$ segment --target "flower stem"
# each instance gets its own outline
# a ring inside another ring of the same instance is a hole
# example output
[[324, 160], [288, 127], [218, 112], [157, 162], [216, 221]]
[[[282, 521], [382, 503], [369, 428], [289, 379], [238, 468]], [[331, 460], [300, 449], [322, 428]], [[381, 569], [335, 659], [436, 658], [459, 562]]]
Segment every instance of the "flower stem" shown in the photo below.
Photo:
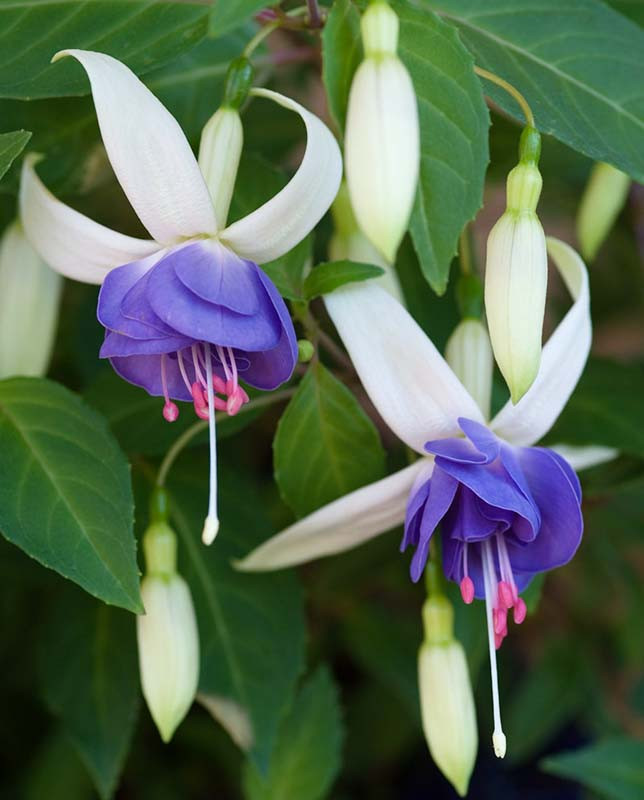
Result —
[[[164, 486], [169, 472], [175, 461], [185, 447], [200, 433], [208, 428], [208, 421], [197, 421], [182, 433], [175, 441], [168, 450], [160, 466], [156, 481], [156, 486], [160, 487]], [[242, 406], [238, 413], [241, 414], [262, 407], [274, 404], [290, 398], [295, 392], [294, 387], [257, 398]], [[216, 415], [216, 421], [220, 422], [227, 417], [226, 413], [222, 412]]]
[[308, 26], [313, 29], [318, 29], [323, 27], [325, 21], [320, 10], [317, 0], [307, 0], [308, 14]]
[[494, 83], [502, 88], [512, 96], [521, 108], [525, 117], [528, 126], [535, 128], [535, 120], [531, 109], [525, 97], [511, 84], [493, 73], [474, 65], [474, 72], [481, 77]]

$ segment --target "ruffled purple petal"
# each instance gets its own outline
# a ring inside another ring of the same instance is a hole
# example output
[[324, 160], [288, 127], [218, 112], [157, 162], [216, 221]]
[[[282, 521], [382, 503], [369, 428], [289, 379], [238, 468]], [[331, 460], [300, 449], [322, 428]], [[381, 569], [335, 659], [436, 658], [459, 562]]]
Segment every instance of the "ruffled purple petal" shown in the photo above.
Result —
[[429, 482], [430, 486], [428, 499], [425, 504], [420, 524], [420, 532], [416, 549], [411, 561], [410, 572], [413, 581], [417, 582], [421, 576], [427, 560], [430, 540], [436, 528], [449, 509], [454, 499], [459, 484], [447, 474], [439, 470], [435, 469]]
[[409, 545], [417, 546], [420, 535], [420, 524], [424, 507], [429, 496], [430, 488], [430, 480], [428, 479], [420, 485], [416, 491], [411, 493], [407, 506], [404, 527], [404, 535], [400, 547], [400, 551], [404, 552]]
[[192, 344], [191, 340], [176, 336], [142, 340], [129, 337], [110, 331], [106, 331], [106, 335], [100, 351], [100, 358], [125, 357], [137, 355], [156, 355], [173, 353]]
[[483, 541], [499, 529], [498, 519], [487, 517], [480, 512], [479, 499], [472, 491], [460, 485], [454, 501], [445, 518], [443, 524], [443, 530], [448, 537], [467, 542]]
[[552, 451], [544, 448], [524, 448], [518, 451], [518, 459], [533, 496], [541, 511], [541, 523], [538, 534], [534, 541], [522, 547], [507, 539], [508, 550], [512, 567], [518, 571], [533, 573], [551, 569], [567, 563], [575, 553], [581, 540], [583, 529], [583, 521], [577, 488], [571, 481], [566, 470]]
[[[161, 355], [136, 355], [125, 357], [115, 357], [110, 359], [110, 363], [117, 374], [128, 382], [143, 388], [151, 395], [160, 397], [164, 395], [161, 377]], [[192, 398], [181, 376], [176, 358], [165, 356], [165, 366], [169, 396], [176, 400], [191, 402]]]

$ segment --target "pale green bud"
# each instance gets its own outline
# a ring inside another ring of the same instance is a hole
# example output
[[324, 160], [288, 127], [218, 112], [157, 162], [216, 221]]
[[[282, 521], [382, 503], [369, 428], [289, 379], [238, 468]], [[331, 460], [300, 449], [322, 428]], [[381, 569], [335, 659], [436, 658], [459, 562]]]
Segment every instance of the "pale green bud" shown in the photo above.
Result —
[[5, 231], [0, 242], [0, 379], [14, 375], [39, 376], [46, 374], [54, 342], [63, 281], [62, 276], [50, 269], [36, 252], [27, 239], [19, 222], [15, 221]]
[[243, 128], [238, 110], [228, 107], [221, 107], [204, 126], [201, 137], [199, 152], [199, 164], [213, 202], [218, 229], [225, 227], [239, 164], [243, 143]]
[[627, 197], [631, 181], [628, 175], [605, 163], [597, 163], [594, 167], [582, 198], [577, 217], [577, 235], [584, 260], [593, 260], [613, 225]]
[[157, 573], [145, 576], [141, 585], [141, 594], [146, 613], [137, 618], [137, 633], [140, 671], [143, 693], [149, 709], [164, 742], [168, 742], [190, 707], [195, 697], [199, 674], [199, 640], [194, 607], [189, 587], [179, 574], [161, 575]]
[[347, 259], [355, 262], [369, 264], [381, 267], [384, 271], [383, 275], [371, 279], [372, 282], [389, 292], [397, 301], [404, 305], [405, 303], [400, 284], [394, 267], [385, 260], [381, 254], [371, 243], [359, 228], [352, 209], [346, 183], [343, 181], [332, 207], [332, 212], [335, 230], [329, 242], [329, 256], [331, 260], [340, 260]]
[[366, 56], [354, 75], [349, 98], [345, 136], [345, 167], [348, 187], [355, 216], [363, 233], [390, 264], [394, 262], [397, 250], [408, 225], [417, 185], [420, 156], [418, 113], [415, 92], [408, 72], [396, 55], [398, 21], [395, 13], [386, 3], [376, 2], [366, 10], [361, 23]]
[[491, 343], [496, 361], [510, 389], [512, 400], [516, 404], [530, 387], [537, 375], [540, 364], [547, 281], [547, 256], [545, 235], [535, 211], [541, 189], [541, 176], [535, 163], [521, 163], [510, 172], [507, 184], [507, 209], [490, 233], [487, 244], [485, 283], [485, 306]]
[[493, 365], [493, 356], [489, 336], [483, 323], [479, 319], [467, 318], [460, 322], [451, 335], [447, 343], [445, 353], [448, 364], [464, 386], [477, 403], [482, 412], [485, 419], [489, 419], [492, 387]]
[[462, 797], [466, 795], [478, 748], [478, 738], [474, 702], [465, 654], [461, 644], [453, 638], [453, 610], [448, 600], [442, 596], [433, 596], [424, 603], [423, 612], [425, 640], [419, 651], [418, 668], [422, 720], [423, 728], [430, 752], [437, 766]]

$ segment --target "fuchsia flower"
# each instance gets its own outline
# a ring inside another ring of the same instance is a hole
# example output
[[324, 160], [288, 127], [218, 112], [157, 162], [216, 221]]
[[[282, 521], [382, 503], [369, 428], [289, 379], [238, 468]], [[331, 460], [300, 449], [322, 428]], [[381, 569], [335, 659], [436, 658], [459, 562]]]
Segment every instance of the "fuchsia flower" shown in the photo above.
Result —
[[[227, 226], [216, 214], [225, 215], [232, 186], [207, 186], [199, 166], [176, 120], [129, 69], [109, 55], [81, 50], [59, 52], [54, 60], [69, 54], [79, 60], [89, 76], [103, 143], [120, 184], [152, 240], [139, 240], [110, 230], [57, 201], [39, 180], [34, 168], [37, 156], [25, 158], [19, 206], [26, 233], [39, 254], [57, 271], [76, 280], [102, 284], [97, 315], [107, 332], [100, 356], [109, 359], [117, 373], [127, 380], [164, 399], [163, 416], [172, 422], [179, 413], [174, 400], [192, 400], [197, 415], [210, 421], [211, 493], [203, 540], [209, 544], [217, 533], [216, 488], [215, 409], [235, 414], [248, 397], [239, 380], [268, 391], [290, 378], [297, 358], [295, 333], [285, 304], [267, 275], [257, 266], [287, 253], [309, 233], [329, 207], [339, 187], [342, 169], [340, 152], [333, 136], [319, 119], [287, 97], [265, 89], [250, 90], [253, 95], [270, 99], [302, 116], [309, 140], [298, 172], [280, 192], [249, 215]], [[235, 172], [238, 150], [230, 156]]]
[[[425, 568], [430, 541], [440, 523], [443, 549], [443, 566], [446, 576], [460, 585], [464, 602], [486, 598], [495, 716], [494, 745], [498, 756], [506, 753], [498, 703], [495, 651], [507, 633], [508, 611], [513, 608], [514, 622], [521, 623], [527, 611], [520, 593], [535, 574], [565, 564], [574, 554], [582, 537], [581, 492], [573, 466], [554, 450], [533, 446], [552, 427], [580, 377], [589, 352], [591, 339], [587, 270], [578, 255], [566, 244], [550, 238], [547, 248], [575, 302], [543, 349], [540, 369], [534, 384], [516, 406], [509, 401], [488, 424], [472, 396], [406, 310], [381, 288], [371, 285], [343, 288], [325, 297], [327, 309], [351, 357], [363, 385], [385, 422], [408, 446], [424, 456], [406, 469], [343, 497], [299, 521], [249, 554], [238, 566], [246, 571], [276, 569], [349, 549], [405, 521], [402, 548], [415, 547], [410, 576], [417, 582]], [[481, 406], [489, 406], [489, 398], [480, 398]], [[612, 454], [600, 450], [599, 459]]]

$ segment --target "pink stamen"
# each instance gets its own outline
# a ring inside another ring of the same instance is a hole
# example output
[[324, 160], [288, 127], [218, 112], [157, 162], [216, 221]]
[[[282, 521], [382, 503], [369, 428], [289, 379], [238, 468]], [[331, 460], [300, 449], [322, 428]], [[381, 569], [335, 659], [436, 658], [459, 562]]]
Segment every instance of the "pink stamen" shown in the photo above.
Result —
[[216, 393], [222, 394], [226, 394], [226, 382], [219, 376], [213, 373], [213, 386]]
[[215, 409], [219, 411], [227, 411], [227, 404], [226, 400], [218, 397], [214, 397], [213, 400]]
[[186, 387], [189, 392], [192, 393], [191, 383], [188, 378], [185, 367], [183, 361], [182, 352], [177, 350], [177, 357], [179, 369], [183, 380]]
[[501, 646], [505, 637], [503, 634], [499, 634], [495, 633], [494, 636], [494, 642], [495, 648], [496, 650], [500, 649]]
[[467, 604], [471, 604], [473, 602], [474, 596], [475, 591], [473, 582], [471, 578], [466, 575], [461, 581], [460, 585], [460, 589], [463, 601]]
[[231, 395], [229, 395], [226, 406], [226, 409], [229, 415], [232, 416], [236, 415], [243, 404], [243, 400], [241, 395], [237, 391]]
[[166, 421], [172, 423], [178, 418], [179, 414], [179, 410], [176, 404], [169, 400], [164, 404], [163, 411], [163, 416]]
[[521, 624], [525, 620], [527, 613], [527, 607], [525, 602], [522, 598], [518, 597], [516, 601], [513, 614], [514, 622], [517, 624]]
[[[225, 375], [227, 382], [231, 377], [231, 373], [227, 363], [225, 354], [221, 346], [217, 345], [216, 347], [217, 353], [223, 367]], [[230, 393], [227, 390], [226, 393]]]
[[231, 347], [227, 347], [229, 357], [232, 371], [232, 375], [233, 383], [236, 390], [238, 383], [238, 374], [237, 370], [236, 361]]
[[493, 614], [494, 630], [495, 634], [506, 636], [507, 632], [507, 613], [506, 609], [498, 607], [493, 610]]
[[191, 391], [195, 413], [201, 419], [207, 419], [209, 418], [207, 401], [203, 391], [199, 383], [194, 382], [191, 387]]
[[207, 383], [204, 377], [199, 364], [197, 345], [192, 344], [191, 349], [193, 360], [193, 364], [196, 378], [203, 387], [207, 387]]
[[499, 600], [501, 605], [506, 609], [511, 608], [514, 604], [514, 594], [510, 585], [505, 581], [503, 580], [499, 582], [498, 588]]

